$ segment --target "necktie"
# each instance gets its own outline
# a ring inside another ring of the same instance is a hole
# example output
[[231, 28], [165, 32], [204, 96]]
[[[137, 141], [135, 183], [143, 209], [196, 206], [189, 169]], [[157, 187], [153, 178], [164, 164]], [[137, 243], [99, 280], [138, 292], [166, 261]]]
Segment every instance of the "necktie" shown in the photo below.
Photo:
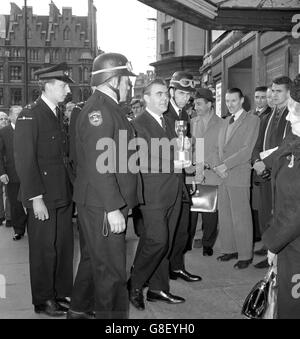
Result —
[[166, 132], [166, 124], [165, 120], [163, 116], [160, 117], [162, 127]]
[[179, 120], [183, 120], [182, 110], [180, 108], [179, 113]]
[[235, 121], [235, 117], [233, 114], [229, 122], [230, 125], [234, 123]]

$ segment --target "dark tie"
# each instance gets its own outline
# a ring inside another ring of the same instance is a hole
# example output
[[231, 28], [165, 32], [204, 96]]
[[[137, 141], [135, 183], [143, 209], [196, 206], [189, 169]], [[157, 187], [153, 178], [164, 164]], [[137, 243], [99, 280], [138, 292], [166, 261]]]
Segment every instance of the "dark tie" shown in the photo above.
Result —
[[166, 132], [166, 128], [167, 129], [165, 120], [163, 116], [160, 117], [162, 127]]
[[181, 108], [179, 111], [179, 119], [180, 121], [183, 120], [183, 116]]
[[229, 123], [230, 125], [234, 123], [235, 121], [235, 117], [236, 116], [232, 115], [230, 120]]

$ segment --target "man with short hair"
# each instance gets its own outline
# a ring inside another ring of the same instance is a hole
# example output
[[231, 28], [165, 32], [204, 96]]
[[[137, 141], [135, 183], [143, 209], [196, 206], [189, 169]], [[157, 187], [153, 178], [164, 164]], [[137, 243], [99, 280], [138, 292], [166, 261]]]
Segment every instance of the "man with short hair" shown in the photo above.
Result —
[[147, 142], [148, 150], [141, 148], [140, 153], [140, 167], [142, 175], [144, 202], [141, 206], [144, 224], [137, 249], [129, 285], [129, 294], [131, 303], [139, 310], [145, 310], [143, 291], [144, 284], [149, 280], [149, 288], [146, 299], [151, 302], [159, 301], [171, 304], [184, 303], [184, 298], [170, 294], [169, 275], [169, 256], [180, 211], [182, 195], [183, 179], [181, 173], [177, 174], [174, 167], [174, 155], [168, 143], [169, 157], [162, 151], [155, 152], [153, 141], [171, 141], [176, 138], [173, 122], [164, 115], [168, 108], [169, 98], [167, 84], [161, 79], [155, 79], [144, 88], [144, 97], [146, 108], [143, 114], [133, 121], [133, 125], [137, 133], [137, 136]]
[[[190, 197], [185, 182], [185, 174], [183, 174], [183, 182], [182, 193], [183, 191], [182, 204], [180, 210], [180, 214], [170, 258], [170, 278], [174, 280], [179, 278], [189, 282], [195, 282], [203, 280], [199, 275], [194, 275], [188, 272], [185, 267], [184, 256], [189, 241], [190, 235], [194, 231], [191, 230], [190, 205]], [[195, 91], [196, 83], [192, 74], [182, 71], [174, 72], [170, 82], [169, 89], [171, 99], [165, 116], [173, 121], [174, 131], [175, 129], [175, 122], [181, 120], [187, 122], [187, 136], [190, 137], [190, 118], [185, 109], [185, 107], [188, 103], [192, 95]]]
[[271, 109], [268, 105], [267, 94], [268, 88], [265, 86], [260, 86], [255, 89], [255, 94], [254, 98], [255, 104], [255, 109], [253, 113], [262, 119], [264, 116], [269, 114], [270, 112], [271, 114]]
[[[134, 132], [122, 110], [119, 103], [126, 100], [129, 89], [129, 76], [135, 76], [126, 57], [117, 53], [105, 53], [96, 57], [93, 63], [91, 85], [97, 88], [88, 100], [77, 118], [76, 135], [77, 168], [74, 189], [74, 200], [77, 205], [80, 225], [84, 240], [79, 267], [75, 281], [73, 290], [70, 310], [68, 314], [68, 319], [92, 319], [94, 310], [97, 319], [127, 319], [129, 311], [128, 292], [126, 288], [126, 249], [125, 234], [128, 212], [140, 202], [139, 174], [133, 173], [128, 165], [129, 158], [134, 154], [134, 150], [128, 150], [128, 154], [122, 153], [121, 143], [128, 148], [129, 143], [134, 137]], [[110, 142], [113, 147], [102, 147], [101, 143]], [[106, 167], [107, 154], [110, 168]]]
[[244, 100], [244, 96], [241, 90], [236, 87], [227, 91], [226, 96], [226, 104], [231, 116], [226, 119], [223, 124], [219, 136], [218, 149], [220, 164], [214, 168], [215, 172], [222, 178], [222, 182], [219, 188], [219, 195], [218, 199], [221, 249], [223, 255], [217, 258], [219, 261], [224, 262], [234, 259], [238, 259], [238, 261], [234, 266], [235, 269], [244, 269], [248, 267], [252, 261], [253, 255], [253, 228], [250, 201], [251, 156], [257, 137], [260, 123], [259, 118], [250, 112], [246, 112], [243, 108]]
[[70, 91], [69, 84], [73, 83], [67, 72], [68, 66], [65, 62], [36, 72], [42, 93], [40, 97], [35, 103], [24, 108], [17, 120], [16, 125], [14, 143], [16, 171], [20, 179], [20, 194], [23, 205], [27, 208], [28, 220], [28, 227], [30, 272], [32, 295], [32, 301], [36, 313], [42, 313], [52, 317], [64, 316], [67, 312], [73, 283], [73, 238], [72, 215], [72, 188], [67, 168], [68, 162], [67, 136], [64, 126], [62, 113], [59, 108], [59, 104], [63, 102]]
[[14, 233], [13, 240], [16, 241], [21, 240], [25, 233], [27, 218], [22, 203], [18, 199], [18, 195], [20, 186], [20, 182], [18, 176], [16, 172], [14, 156], [14, 147], [13, 143], [14, 139], [14, 134], [16, 121], [18, 117], [22, 110], [22, 106], [12, 106], [9, 111], [9, 118], [11, 123], [5, 127], [0, 130], [0, 179], [3, 184], [7, 186], [7, 193], [10, 204], [10, 208], [12, 225], [14, 229]]
[[134, 100], [133, 98], [130, 104], [131, 108], [131, 112], [133, 113], [134, 118], [136, 118], [140, 115], [142, 114], [143, 110], [143, 104], [141, 100], [139, 99], [134, 98]]
[[[272, 101], [274, 105], [273, 112], [262, 119], [258, 138], [252, 154], [252, 159], [253, 167], [258, 177], [261, 177], [260, 192], [260, 198], [259, 221], [261, 234], [263, 234], [271, 217], [272, 205], [272, 200], [271, 175], [273, 154], [272, 153], [276, 148], [280, 146], [282, 142], [289, 133], [290, 131], [290, 124], [286, 119], [288, 112], [287, 104], [289, 97], [289, 93], [291, 82], [290, 77], [283, 76], [273, 79], [272, 90]], [[265, 259], [254, 266], [257, 268], [265, 268], [269, 267], [267, 259]], [[263, 248], [255, 252], [256, 255], [263, 256], [267, 254], [266, 248]]]
[[[204, 165], [205, 163], [211, 166], [215, 166], [218, 159], [213, 157], [221, 126], [224, 121], [215, 114], [214, 107], [215, 100], [211, 91], [205, 88], [199, 88], [195, 95], [194, 103], [197, 116], [191, 120], [191, 131], [193, 138], [203, 139], [204, 145], [204, 162], [201, 166], [201, 175], [203, 172], [203, 176], [197, 184], [204, 185], [211, 185], [218, 186], [222, 180], [213, 171], [204, 169]], [[211, 213], [202, 213], [202, 222], [203, 238], [202, 236], [203, 252], [204, 256], [213, 256], [213, 249], [218, 233], [217, 229], [218, 223], [218, 211]]]

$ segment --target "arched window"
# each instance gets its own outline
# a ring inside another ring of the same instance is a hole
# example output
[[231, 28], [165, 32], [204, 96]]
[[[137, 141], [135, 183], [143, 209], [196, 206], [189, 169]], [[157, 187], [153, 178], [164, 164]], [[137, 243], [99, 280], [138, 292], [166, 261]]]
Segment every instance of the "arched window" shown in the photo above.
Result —
[[68, 26], [64, 29], [63, 36], [64, 40], [71, 40], [71, 31], [69, 27]]
[[91, 94], [89, 89], [87, 88], [86, 87], [83, 91], [83, 101], [87, 101], [90, 96], [90, 94]]
[[89, 82], [90, 76], [89, 68], [85, 67], [84, 66], [83, 73], [83, 82]]

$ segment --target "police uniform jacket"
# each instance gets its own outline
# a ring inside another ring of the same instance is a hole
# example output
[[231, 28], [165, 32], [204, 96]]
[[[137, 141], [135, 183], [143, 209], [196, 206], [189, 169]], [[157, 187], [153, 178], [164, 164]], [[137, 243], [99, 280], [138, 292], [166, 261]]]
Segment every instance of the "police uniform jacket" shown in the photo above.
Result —
[[278, 255], [278, 272], [279, 284], [278, 307], [280, 318], [300, 318], [300, 301], [299, 286], [297, 290], [297, 282], [299, 284], [300, 260], [300, 162], [300, 138], [290, 134], [285, 140], [276, 154], [275, 160], [273, 164], [272, 178], [273, 198], [273, 215], [272, 220], [268, 228], [263, 235], [263, 242], [270, 251]]
[[[77, 119], [76, 132], [77, 174], [74, 186], [74, 201], [79, 204], [102, 208], [108, 213], [126, 207], [130, 209], [137, 205], [141, 196], [138, 191], [142, 188], [138, 185], [139, 174], [133, 173], [127, 168], [129, 158], [136, 152], [135, 150], [127, 151], [129, 141], [134, 138], [134, 130], [122, 112], [118, 104], [111, 98], [97, 89], [87, 102]], [[105, 147], [106, 142], [111, 144], [109, 148]], [[108, 167], [105, 166], [107, 161]]]
[[174, 204], [179, 190], [182, 190], [183, 182], [182, 173], [178, 174], [174, 172], [174, 153], [171, 148], [169, 154], [155, 151], [155, 149], [151, 147], [151, 141], [155, 139], [157, 140], [168, 139], [169, 141], [178, 138], [174, 130], [174, 125], [172, 120], [165, 116], [166, 130], [164, 130], [158, 122], [145, 110], [141, 115], [132, 121], [138, 137], [146, 141], [148, 146], [147, 150], [145, 150], [146, 154], [144, 154], [144, 148], [140, 148], [140, 166], [142, 175], [143, 189], [143, 194], [144, 204], [140, 207], [151, 209], [169, 208]]
[[12, 183], [19, 183], [19, 179], [16, 170], [15, 166], [14, 153], [14, 144], [13, 146], [14, 138], [14, 131], [12, 126], [8, 125], [0, 130], [0, 176], [7, 174], [9, 178], [9, 182]]
[[65, 131], [62, 123], [60, 120], [43, 100], [40, 97], [34, 104], [23, 109], [18, 118], [16, 124], [14, 144], [16, 168], [20, 181], [20, 188], [21, 198], [24, 206], [29, 208], [32, 207], [32, 198], [42, 195], [45, 203], [48, 208], [56, 208], [64, 206], [68, 204], [72, 201], [72, 196], [70, 180], [66, 169], [67, 149], [67, 141]]

